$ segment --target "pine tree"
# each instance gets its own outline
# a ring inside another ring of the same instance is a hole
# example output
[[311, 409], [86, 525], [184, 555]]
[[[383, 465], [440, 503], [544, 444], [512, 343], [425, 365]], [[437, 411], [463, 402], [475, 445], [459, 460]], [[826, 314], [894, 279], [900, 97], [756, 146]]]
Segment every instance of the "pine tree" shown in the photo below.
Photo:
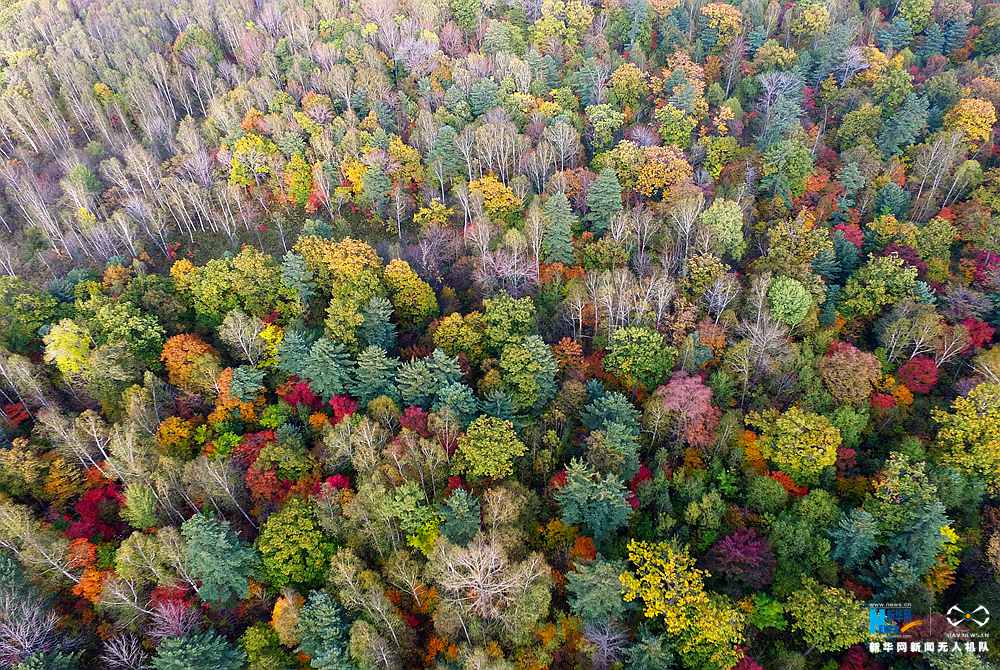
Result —
[[889, 182], [879, 191], [875, 199], [875, 208], [877, 213], [884, 214], [890, 214], [902, 219], [909, 208], [910, 200], [910, 194], [894, 182]]
[[479, 413], [505, 420], [514, 421], [516, 416], [513, 401], [508, 393], [500, 389], [492, 389], [485, 393], [483, 398], [479, 402]]
[[481, 522], [481, 508], [479, 500], [473, 495], [464, 489], [456, 489], [444, 503], [444, 520], [441, 526], [441, 531], [452, 543], [465, 546], [479, 531]]
[[395, 385], [396, 374], [400, 364], [398, 359], [389, 357], [381, 347], [375, 346], [369, 346], [360, 353], [357, 359], [357, 367], [349, 385], [349, 393], [363, 405], [375, 398], [384, 395], [398, 401], [400, 397]]
[[245, 657], [242, 651], [234, 649], [227, 640], [213, 631], [194, 634], [187, 637], [173, 637], [163, 640], [157, 648], [156, 655], [151, 662], [154, 670], [239, 670], [244, 667]]
[[621, 196], [622, 192], [617, 174], [610, 168], [605, 168], [600, 173], [598, 177], [591, 185], [587, 195], [586, 201], [589, 212], [588, 217], [592, 230], [597, 234], [602, 234], [607, 228], [613, 216], [622, 210]]
[[396, 343], [396, 327], [392, 320], [393, 309], [389, 300], [380, 296], [374, 296], [362, 310], [363, 321], [359, 329], [359, 336], [365, 345], [380, 347], [386, 351], [392, 351]]
[[400, 394], [404, 403], [408, 405], [415, 405], [425, 408], [429, 407], [441, 389], [461, 379], [461, 371], [457, 359], [448, 356], [441, 349], [436, 349], [431, 356], [407, 362], [400, 367], [397, 379]]
[[426, 359], [429, 369], [434, 381], [433, 393], [437, 394], [441, 389], [461, 379], [462, 373], [457, 358], [449, 356], [441, 349], [435, 349], [430, 357]]
[[885, 51], [897, 51], [906, 47], [913, 39], [913, 30], [908, 20], [901, 16], [897, 16], [892, 22], [885, 27], [876, 31], [877, 42], [880, 48]]
[[244, 365], [238, 367], [233, 370], [232, 381], [230, 387], [230, 391], [231, 395], [242, 402], [252, 402], [262, 390], [265, 371], [253, 367]]
[[917, 50], [918, 55], [925, 61], [932, 56], [944, 53], [945, 39], [945, 32], [938, 23], [934, 22], [929, 25], [924, 34], [923, 42]]
[[217, 606], [224, 606], [247, 596], [249, 588], [249, 578], [258, 567], [258, 559], [255, 551], [243, 543], [231, 528], [228, 521], [220, 521], [204, 514], [196, 514], [183, 523], [180, 530], [185, 542], [186, 563], [191, 575], [201, 583], [197, 593], [203, 600]]
[[306, 305], [315, 293], [315, 287], [312, 274], [301, 255], [294, 252], [289, 252], [284, 256], [281, 268], [281, 275], [283, 283], [297, 292], [302, 303]]
[[554, 494], [561, 508], [563, 521], [570, 525], [579, 524], [584, 526], [591, 534], [596, 542], [603, 543], [618, 529], [626, 525], [632, 510], [625, 497], [627, 490], [621, 479], [615, 474], [602, 475], [593, 471], [582, 461], [573, 458], [567, 468], [567, 482]]
[[561, 263], [569, 265], [573, 264], [573, 253], [572, 240], [573, 230], [578, 224], [577, 217], [573, 214], [568, 200], [564, 192], [560, 191], [548, 198], [543, 208], [546, 218], [546, 223], [543, 230], [542, 241], [543, 258], [546, 263]]
[[856, 508], [842, 518], [838, 526], [830, 531], [830, 535], [833, 546], [830, 557], [839, 562], [848, 570], [855, 570], [865, 564], [871, 556], [877, 546], [878, 526], [870, 513], [865, 510]]
[[404, 404], [428, 408], [434, 395], [434, 378], [425, 359], [415, 359], [404, 363], [400, 366], [397, 378], [397, 383], [400, 395]]
[[439, 412], [446, 410], [451, 412], [464, 428], [475, 416], [479, 407], [471, 388], [461, 382], [453, 382], [440, 389], [432, 406], [432, 411]]
[[286, 330], [278, 351], [278, 366], [280, 370], [290, 375], [304, 376], [304, 372], [307, 366], [312, 342], [303, 332], [294, 330]]
[[884, 121], [877, 142], [880, 149], [888, 156], [898, 155], [906, 146], [914, 144], [922, 131], [926, 128], [928, 117], [928, 102], [925, 97], [910, 93], [906, 98], [901, 108]]
[[328, 400], [333, 396], [344, 393], [354, 367], [353, 363], [342, 344], [335, 342], [323, 337], [316, 341], [311, 347], [302, 372], [313, 390]]
[[299, 641], [298, 651], [310, 656], [309, 667], [319, 670], [353, 670], [354, 666], [349, 659], [347, 646], [349, 637], [348, 622], [339, 604], [326, 591], [313, 591], [299, 613], [296, 625], [296, 631]]

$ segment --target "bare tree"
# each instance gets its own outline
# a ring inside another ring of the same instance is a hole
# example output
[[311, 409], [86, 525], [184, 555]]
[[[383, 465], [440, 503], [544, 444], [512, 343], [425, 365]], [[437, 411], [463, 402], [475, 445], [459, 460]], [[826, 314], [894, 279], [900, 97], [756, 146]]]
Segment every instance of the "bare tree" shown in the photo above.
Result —
[[18, 593], [5, 592], [0, 595], [0, 663], [5, 667], [11, 668], [33, 655], [57, 650], [60, 645], [58, 630], [58, 616], [37, 598]]
[[687, 260], [694, 237], [699, 217], [704, 206], [704, 196], [700, 193], [693, 196], [685, 197], [676, 202], [670, 213], [670, 222], [675, 235], [675, 242], [677, 253], [675, 263], [677, 263], [676, 271], [682, 276], [686, 275]]
[[717, 324], [723, 312], [738, 299], [742, 289], [739, 279], [732, 273], [727, 273], [717, 279], [706, 291], [703, 298], [707, 304], [708, 312], [714, 316], [714, 320]]
[[137, 636], [126, 633], [121, 633], [105, 641], [99, 658], [103, 666], [115, 670], [147, 670], [151, 667], [149, 663], [149, 656], [143, 648], [140, 640]]

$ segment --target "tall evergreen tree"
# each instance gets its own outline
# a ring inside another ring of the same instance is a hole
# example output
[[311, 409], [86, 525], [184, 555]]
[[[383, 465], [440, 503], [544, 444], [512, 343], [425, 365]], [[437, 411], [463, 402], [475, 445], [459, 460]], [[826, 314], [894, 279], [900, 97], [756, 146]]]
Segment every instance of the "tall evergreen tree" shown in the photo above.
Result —
[[927, 125], [928, 115], [928, 102], [925, 97], [910, 93], [906, 98], [901, 108], [884, 121], [877, 140], [879, 148], [888, 156], [892, 156], [900, 154], [906, 146], [913, 144]]
[[216, 606], [225, 606], [248, 596], [249, 578], [257, 570], [259, 563], [256, 552], [241, 541], [226, 521], [220, 521], [205, 514], [195, 514], [181, 525], [181, 533], [185, 541], [186, 562], [191, 575], [200, 582], [198, 593], [202, 599]]
[[621, 198], [622, 191], [618, 176], [612, 168], [604, 168], [599, 174], [598, 178], [592, 183], [587, 195], [586, 202], [589, 211], [588, 218], [592, 230], [597, 234], [603, 234], [613, 217], [623, 209]]
[[571, 525], [578, 524], [584, 526], [598, 543], [602, 543], [610, 537], [612, 533], [626, 524], [632, 509], [625, 498], [627, 490], [621, 479], [613, 473], [602, 475], [591, 470], [584, 462], [574, 459], [566, 468], [566, 483], [556, 492], [555, 496], [561, 508], [563, 521]]
[[375, 346], [368, 346], [358, 356], [356, 369], [348, 387], [349, 393], [361, 403], [366, 404], [376, 397], [384, 395], [398, 401], [400, 397], [395, 385], [396, 374], [400, 364], [398, 359], [389, 357], [381, 347]]
[[302, 374], [309, 382], [312, 389], [327, 400], [333, 396], [344, 393], [349, 382], [354, 364], [343, 345], [323, 337], [316, 341], [310, 349]]
[[359, 336], [364, 344], [379, 347], [387, 351], [392, 351], [396, 343], [396, 327], [392, 320], [393, 310], [391, 302], [386, 298], [379, 296], [374, 296], [362, 310], [363, 321], [359, 329]]
[[546, 263], [561, 263], [569, 265], [573, 264], [573, 255], [572, 240], [573, 230], [578, 224], [577, 217], [573, 214], [568, 200], [564, 192], [560, 191], [548, 198], [543, 208], [546, 218], [542, 239], [543, 258]]
[[354, 670], [355, 666], [351, 663], [348, 653], [349, 626], [345, 615], [339, 604], [326, 591], [313, 591], [299, 613], [295, 628], [299, 642], [298, 651], [309, 656], [309, 667], [318, 670]]

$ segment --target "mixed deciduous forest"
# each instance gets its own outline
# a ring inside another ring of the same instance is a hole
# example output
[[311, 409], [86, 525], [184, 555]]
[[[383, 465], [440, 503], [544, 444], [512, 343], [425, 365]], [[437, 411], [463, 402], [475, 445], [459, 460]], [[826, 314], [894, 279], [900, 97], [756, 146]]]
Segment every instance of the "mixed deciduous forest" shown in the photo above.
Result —
[[[0, 8], [0, 665], [18, 670], [409, 670], [996, 670], [1000, 613], [1000, 232], [1000, 3], [962, 0], [23, 0]], [[912, 604], [915, 624], [902, 651], [873, 623], [872, 603]], [[964, 625], [946, 621], [951, 606], [981, 613]], [[941, 644], [942, 630], [968, 636]]]

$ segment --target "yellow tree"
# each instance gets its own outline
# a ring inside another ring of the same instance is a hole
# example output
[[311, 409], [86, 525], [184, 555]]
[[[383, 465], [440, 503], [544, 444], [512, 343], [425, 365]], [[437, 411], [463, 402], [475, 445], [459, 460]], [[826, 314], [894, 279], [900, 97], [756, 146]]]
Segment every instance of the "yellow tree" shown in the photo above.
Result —
[[944, 116], [944, 128], [951, 130], [957, 130], [961, 132], [967, 144], [974, 147], [986, 142], [991, 138], [993, 126], [997, 121], [996, 111], [991, 101], [974, 98], [962, 98]]
[[936, 409], [932, 411], [932, 417], [939, 426], [937, 445], [941, 451], [941, 460], [965, 472], [983, 479], [992, 493], [1000, 493], [1000, 384], [982, 383], [963, 397], [953, 400], [951, 413]]
[[676, 549], [668, 543], [631, 540], [627, 545], [628, 558], [634, 569], [619, 575], [625, 602], [642, 601], [645, 618], [662, 617], [667, 632], [674, 637], [685, 666], [701, 668], [705, 670], [729, 670], [744, 656], [740, 647], [745, 640], [744, 629], [747, 619], [724, 598], [710, 596], [704, 589], [705, 572], [695, 567], [695, 560], [685, 551]]

